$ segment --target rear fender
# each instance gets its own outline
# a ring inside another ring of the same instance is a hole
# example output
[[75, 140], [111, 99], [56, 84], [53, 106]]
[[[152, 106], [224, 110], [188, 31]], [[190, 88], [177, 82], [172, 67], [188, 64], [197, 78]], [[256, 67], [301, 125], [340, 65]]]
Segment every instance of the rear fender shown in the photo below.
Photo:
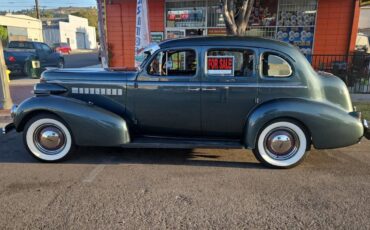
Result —
[[39, 113], [48, 112], [56, 115], [66, 122], [71, 131], [77, 145], [84, 146], [119, 146], [130, 142], [130, 137], [126, 121], [121, 117], [109, 111], [76, 99], [52, 95], [47, 96], [39, 96], [30, 98], [20, 104], [15, 113], [14, 119], [14, 123], [17, 131], [23, 131], [24, 125], [32, 116]]
[[288, 99], [279, 99], [266, 102], [257, 107], [248, 117], [245, 127], [245, 143], [247, 148], [254, 149], [256, 146], [256, 141], [260, 132], [265, 125], [274, 120], [283, 118], [295, 120], [304, 125], [309, 135], [311, 135], [313, 145], [318, 149], [326, 149], [344, 147], [357, 143], [363, 135], [363, 128], [360, 120], [352, 116], [346, 111], [328, 102], [312, 101], [311, 100], [287, 98]]

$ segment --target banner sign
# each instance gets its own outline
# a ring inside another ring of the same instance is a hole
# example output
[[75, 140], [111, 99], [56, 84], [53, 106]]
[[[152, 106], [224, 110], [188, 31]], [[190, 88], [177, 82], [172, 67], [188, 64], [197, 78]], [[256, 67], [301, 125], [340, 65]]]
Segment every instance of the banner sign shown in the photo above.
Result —
[[135, 66], [137, 67], [140, 65], [140, 61], [138, 55], [143, 49], [149, 45], [150, 41], [149, 25], [148, 16], [148, 7], [147, 0], [137, 0], [136, 17], [136, 29], [135, 50]]
[[211, 75], [229, 75], [234, 76], [234, 56], [208, 56], [207, 59], [207, 73]]
[[360, 4], [361, 8], [363, 6], [370, 6], [370, 0], [360, 0]]

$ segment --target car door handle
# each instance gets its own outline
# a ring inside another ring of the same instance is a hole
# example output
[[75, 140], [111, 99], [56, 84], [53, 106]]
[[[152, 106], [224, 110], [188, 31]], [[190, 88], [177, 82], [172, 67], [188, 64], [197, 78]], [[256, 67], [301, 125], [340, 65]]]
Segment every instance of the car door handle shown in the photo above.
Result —
[[200, 88], [188, 88], [188, 91], [200, 91]]
[[215, 91], [218, 89], [214, 88], [204, 88], [201, 90], [206, 91]]

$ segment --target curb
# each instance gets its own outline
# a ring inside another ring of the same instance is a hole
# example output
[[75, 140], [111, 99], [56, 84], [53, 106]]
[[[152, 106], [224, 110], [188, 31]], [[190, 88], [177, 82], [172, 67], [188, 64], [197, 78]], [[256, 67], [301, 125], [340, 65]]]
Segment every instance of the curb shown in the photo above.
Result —
[[0, 110], [0, 127], [4, 126], [1, 124], [7, 124], [12, 122], [12, 119], [10, 115], [10, 110]]

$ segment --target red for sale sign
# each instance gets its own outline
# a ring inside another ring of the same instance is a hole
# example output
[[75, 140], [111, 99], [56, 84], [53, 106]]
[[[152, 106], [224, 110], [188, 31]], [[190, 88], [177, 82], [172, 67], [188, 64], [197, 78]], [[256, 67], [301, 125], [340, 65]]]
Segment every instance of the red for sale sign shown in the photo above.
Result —
[[232, 56], [208, 56], [207, 60], [207, 73], [213, 75], [234, 75], [234, 57]]

